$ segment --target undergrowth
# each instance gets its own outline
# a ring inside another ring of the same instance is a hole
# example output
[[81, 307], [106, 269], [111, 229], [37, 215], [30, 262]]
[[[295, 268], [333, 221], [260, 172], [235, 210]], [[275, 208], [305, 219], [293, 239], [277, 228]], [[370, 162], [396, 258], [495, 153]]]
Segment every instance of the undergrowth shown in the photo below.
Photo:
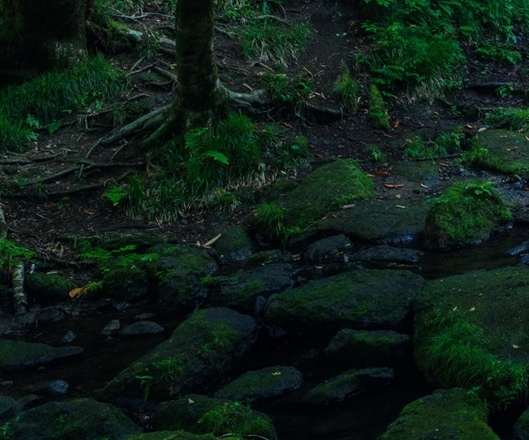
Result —
[[522, 0], [511, 0], [505, 1], [493, 0], [477, 1], [441, 0], [437, 2], [426, 0], [362, 0], [363, 29], [373, 44], [372, 52], [359, 56], [359, 61], [371, 74], [374, 82], [386, 92], [404, 91], [412, 96], [424, 96], [432, 98], [443, 94], [444, 90], [458, 86], [461, 82], [462, 77], [458, 69], [465, 61], [460, 43], [472, 43], [480, 55], [484, 55], [502, 63], [512, 63], [520, 60], [520, 53], [513, 45], [517, 40], [516, 29], [526, 29], [529, 22], [529, 4]]
[[55, 131], [60, 125], [60, 121], [75, 111], [85, 111], [98, 108], [109, 102], [123, 91], [127, 83], [123, 75], [108, 63], [103, 57], [99, 55], [80, 63], [72, 69], [67, 71], [45, 73], [34, 79], [19, 85], [11, 85], [0, 91], [0, 144], [3, 151], [20, 151], [37, 137], [36, 130], [46, 128], [51, 132]]
[[455, 387], [460, 387], [471, 391], [487, 402], [493, 408], [505, 408], [515, 402], [522, 402], [526, 398], [529, 387], [529, 372], [526, 366], [507, 359], [501, 359], [486, 349], [486, 336], [483, 329], [469, 321], [457, 311], [446, 311], [434, 310], [421, 320], [417, 333], [417, 346], [415, 354], [415, 360], [420, 370], [436, 378], [442, 387], [450, 388]]

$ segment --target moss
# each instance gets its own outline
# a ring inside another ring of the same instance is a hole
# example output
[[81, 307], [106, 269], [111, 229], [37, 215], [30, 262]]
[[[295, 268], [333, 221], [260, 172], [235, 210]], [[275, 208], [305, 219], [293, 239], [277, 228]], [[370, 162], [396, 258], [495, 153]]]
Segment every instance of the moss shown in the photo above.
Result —
[[38, 303], [46, 305], [69, 299], [68, 293], [76, 287], [75, 283], [69, 278], [54, 274], [46, 274], [35, 272], [26, 276], [26, 286], [29, 293], [34, 296], [35, 299]]
[[487, 424], [488, 413], [485, 404], [475, 397], [460, 389], [438, 390], [433, 394], [417, 400], [407, 405], [396, 420], [379, 439], [384, 440], [407, 440], [442, 439], [489, 440], [498, 440], [497, 436]]
[[509, 221], [512, 216], [511, 212], [504, 204], [499, 193], [490, 182], [478, 181], [470, 181], [456, 184], [448, 188], [441, 193], [440, 197], [432, 202], [432, 206], [427, 217], [425, 233], [427, 246], [445, 248], [462, 245], [488, 238], [492, 231], [497, 227]]
[[369, 120], [372, 126], [376, 128], [387, 130], [389, 129], [389, 120], [388, 116], [387, 105], [384, 101], [382, 96], [377, 86], [372, 85], [370, 89], [369, 104]]

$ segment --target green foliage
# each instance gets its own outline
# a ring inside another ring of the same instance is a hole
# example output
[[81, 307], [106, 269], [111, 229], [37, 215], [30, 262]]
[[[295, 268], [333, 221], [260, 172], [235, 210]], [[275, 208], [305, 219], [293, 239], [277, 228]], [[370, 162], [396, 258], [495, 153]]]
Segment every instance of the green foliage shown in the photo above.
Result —
[[297, 54], [303, 47], [309, 34], [309, 30], [307, 24], [294, 24], [289, 27], [279, 25], [269, 20], [255, 20], [245, 29], [240, 34], [242, 48], [244, 56], [251, 60], [259, 59], [265, 61], [272, 61], [285, 64], [288, 59], [292, 58], [296, 59]]
[[356, 111], [358, 107], [361, 95], [361, 85], [352, 77], [347, 64], [342, 61], [341, 66], [342, 72], [335, 85], [333, 91], [333, 93], [349, 110]]
[[367, 144], [364, 150], [365, 154], [370, 157], [373, 162], [378, 164], [382, 164], [386, 162], [387, 161], [387, 157], [386, 156], [377, 145], [371, 144]]
[[160, 148], [153, 159], [153, 164], [161, 164], [151, 181], [144, 180], [138, 175], [132, 175], [125, 190], [125, 197], [121, 199], [127, 213], [134, 218], [145, 218], [149, 220], [166, 221], [173, 219], [194, 208], [221, 205], [232, 207], [237, 205], [238, 200], [228, 194], [227, 190], [259, 180], [262, 175], [263, 167], [262, 163], [263, 147], [270, 139], [269, 133], [259, 130], [254, 122], [241, 113], [232, 113], [211, 129], [201, 128], [192, 130], [185, 135], [185, 144], [183, 148], [175, 143], [170, 143]]
[[124, 199], [125, 195], [123, 188], [115, 186], [112, 186], [105, 194], [104, 192], [104, 196], [110, 200], [113, 204], [115, 206], [116, 206]]
[[138, 382], [143, 392], [145, 403], [148, 399], [151, 391], [154, 387], [164, 389], [170, 388], [181, 379], [184, 371], [184, 364], [182, 359], [177, 357], [170, 357], [152, 363], [151, 367], [147, 367], [143, 368], [143, 364], [139, 364], [140, 368], [139, 367], [135, 378]]
[[3, 238], [0, 242], [0, 270], [5, 271], [10, 270], [15, 263], [21, 260], [29, 261], [33, 261], [36, 256], [35, 252], [26, 248], [19, 246], [13, 242]]
[[292, 103], [298, 110], [308, 98], [311, 92], [312, 79], [307, 75], [302, 74], [294, 78], [290, 78], [284, 73], [275, 74], [267, 72], [261, 76], [261, 80], [270, 92], [273, 98], [278, 101], [284, 103]]
[[515, 65], [522, 61], [522, 55], [520, 51], [515, 48], [515, 46], [509, 43], [500, 43], [494, 44], [490, 42], [486, 42], [476, 49], [476, 53], [486, 60], [492, 60], [503, 65]]
[[444, 231], [453, 240], [457, 242], [463, 242], [476, 239], [484, 231], [489, 231], [493, 228], [510, 220], [512, 216], [511, 212], [503, 203], [498, 191], [494, 188], [490, 182], [476, 181], [457, 183], [444, 190], [438, 198], [433, 200], [430, 215], [434, 217], [439, 228]]
[[308, 146], [308, 139], [304, 136], [297, 136], [293, 139], [287, 138], [279, 142], [274, 145], [274, 150], [272, 154], [276, 161], [278, 169], [285, 171], [291, 171], [295, 172], [302, 168], [307, 168], [309, 155]]
[[419, 136], [415, 136], [412, 138], [406, 140], [406, 146], [404, 150], [404, 157], [415, 160], [420, 159], [431, 159], [441, 157], [450, 154], [458, 153], [461, 149], [461, 144], [463, 137], [461, 130], [455, 130], [457, 131], [442, 133], [432, 141], [425, 141]]
[[255, 222], [265, 234], [271, 237], [281, 237], [285, 231], [284, 221], [285, 209], [274, 203], [262, 203], [257, 208], [255, 216]]
[[417, 96], [435, 97], [440, 94], [447, 88], [457, 86], [461, 80], [457, 67], [465, 61], [458, 39], [464, 39], [477, 42], [479, 54], [501, 63], [517, 63], [520, 59], [520, 53], [512, 44], [518, 40], [514, 30], [529, 27], [529, 4], [523, 0], [509, 0], [505, 1], [493, 0], [471, 0], [467, 1], [453, 0], [441, 0], [434, 2], [427, 0], [362, 0], [364, 20], [363, 27], [368, 37], [374, 44], [372, 52], [359, 58], [360, 63], [366, 67], [373, 77], [373, 81], [385, 90], [397, 91], [402, 90]]
[[85, 110], [93, 105], [108, 102], [119, 94], [123, 89], [127, 82], [122, 74], [118, 73], [102, 56], [98, 56], [82, 62], [72, 69], [67, 71], [46, 73], [32, 80], [19, 85], [8, 86], [0, 91], [0, 150], [20, 151], [31, 141], [36, 139], [35, 130], [46, 127], [51, 132], [57, 129], [60, 120], [73, 110]]
[[499, 108], [493, 110], [486, 115], [484, 123], [489, 124], [494, 124], [501, 123], [511, 130], [527, 131], [529, 128], [529, 109], [523, 108]]
[[515, 401], [522, 401], [527, 395], [529, 388], [529, 373], [525, 365], [517, 363], [507, 359], [502, 359], [490, 353], [486, 348], [486, 337], [482, 329], [468, 320], [458, 311], [443, 311], [435, 310], [424, 317], [417, 334], [418, 341], [415, 355], [416, 363], [421, 370], [438, 378], [441, 382], [441, 386], [448, 388], [459, 387], [470, 390], [486, 401], [490, 406], [504, 409]]
[[375, 128], [385, 129], [385, 130], [389, 129], [389, 122], [387, 109], [387, 105], [384, 101], [380, 92], [376, 85], [372, 85], [370, 89], [369, 106], [369, 118], [371, 125]]
[[257, 435], [270, 432], [270, 423], [267, 419], [253, 411], [250, 407], [239, 402], [225, 402], [224, 404], [206, 412], [197, 422], [204, 425], [206, 430], [217, 436], [223, 436], [227, 434], [246, 436]]

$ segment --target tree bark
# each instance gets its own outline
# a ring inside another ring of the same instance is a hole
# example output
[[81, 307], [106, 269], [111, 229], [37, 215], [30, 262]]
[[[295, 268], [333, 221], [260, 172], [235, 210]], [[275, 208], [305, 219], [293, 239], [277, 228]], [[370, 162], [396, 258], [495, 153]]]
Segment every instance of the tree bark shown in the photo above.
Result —
[[24, 67], [35, 68], [40, 71], [69, 68], [87, 56], [85, 29], [85, 22], [89, 0], [0, 0], [0, 10], [3, 14], [1, 40], [15, 49], [18, 64]]
[[178, 0], [176, 4], [175, 17], [175, 44], [178, 84], [178, 96], [164, 116], [164, 120], [153, 134], [143, 141], [142, 145], [146, 146], [170, 136], [182, 139], [184, 133], [194, 128], [201, 127], [211, 127], [215, 119], [221, 115], [228, 102], [228, 96], [224, 87], [220, 84], [213, 54], [214, 22], [214, 0]]

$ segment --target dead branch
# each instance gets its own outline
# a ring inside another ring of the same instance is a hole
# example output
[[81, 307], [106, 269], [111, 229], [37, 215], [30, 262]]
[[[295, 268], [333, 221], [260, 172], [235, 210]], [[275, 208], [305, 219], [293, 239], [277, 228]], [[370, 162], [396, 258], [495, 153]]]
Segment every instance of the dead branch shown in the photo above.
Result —
[[7, 226], [4, 215], [3, 208], [3, 206], [0, 202], [0, 240], [2, 240], [6, 238], [7, 234]]

